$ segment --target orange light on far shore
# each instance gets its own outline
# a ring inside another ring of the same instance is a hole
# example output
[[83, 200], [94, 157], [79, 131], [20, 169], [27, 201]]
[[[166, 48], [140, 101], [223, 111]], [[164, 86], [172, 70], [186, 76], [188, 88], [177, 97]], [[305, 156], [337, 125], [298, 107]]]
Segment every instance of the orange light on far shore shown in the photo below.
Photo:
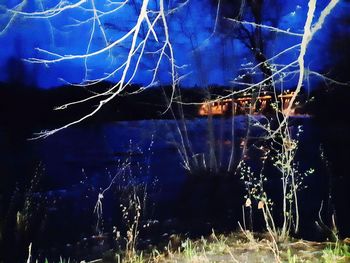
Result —
[[[203, 103], [200, 107], [198, 112], [199, 116], [218, 115], [223, 115], [228, 113], [231, 109], [235, 114], [238, 109], [240, 113], [248, 112], [247, 108], [253, 97], [247, 96], [245, 97], [241, 97], [233, 99], [225, 99], [217, 101], [211, 102], [208, 101]], [[262, 94], [264, 94], [265, 95], [256, 97], [255, 101], [260, 103], [260, 105], [257, 109], [255, 104], [251, 106], [253, 106], [253, 111], [257, 113], [261, 113], [272, 101], [272, 95], [266, 95], [266, 91]], [[282, 102], [283, 107], [283, 111], [289, 103], [291, 98], [294, 96], [294, 92], [289, 92], [291, 93], [281, 94], [277, 96]]]

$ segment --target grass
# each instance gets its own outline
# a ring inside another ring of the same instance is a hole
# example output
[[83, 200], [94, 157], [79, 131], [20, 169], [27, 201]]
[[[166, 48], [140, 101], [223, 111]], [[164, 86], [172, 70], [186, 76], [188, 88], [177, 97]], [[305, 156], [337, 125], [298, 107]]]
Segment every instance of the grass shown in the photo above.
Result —
[[142, 251], [140, 254], [135, 253], [131, 256], [121, 262], [130, 263], [142, 263], [147, 262], [143, 255]]
[[350, 249], [348, 245], [346, 244], [342, 244], [338, 241], [335, 243], [327, 246], [323, 251], [322, 257], [325, 263], [338, 262], [350, 262]]
[[[70, 263], [70, 259], [66, 260], [61, 258], [60, 259], [57, 263]], [[45, 263], [51, 263], [46, 259], [45, 259]]]
[[182, 249], [183, 247], [182, 253], [184, 258], [188, 261], [194, 261], [194, 260], [197, 256], [200, 253], [197, 253], [198, 248], [190, 239], [186, 239], [181, 245]]
[[[213, 232], [209, 237], [192, 240], [188, 238], [184, 238], [177, 247], [172, 247], [170, 243], [164, 250], [151, 249], [148, 251], [136, 251], [132, 257], [121, 257], [120, 254], [115, 254], [114, 260], [109, 260], [99, 259], [88, 263], [119, 263], [123, 262], [128, 263], [149, 263], [153, 262], [158, 263], [200, 263], [223, 262], [245, 263], [256, 262], [311, 263], [315, 262], [326, 263], [337, 263], [350, 262], [350, 249], [348, 245], [339, 241], [334, 243], [325, 243], [297, 240], [290, 240], [283, 243], [279, 244], [279, 257], [277, 260], [268, 234], [254, 234], [254, 239], [248, 239], [243, 233], [235, 233], [223, 235], [217, 235]], [[67, 260], [60, 259], [59, 263], [76, 262]], [[45, 263], [50, 263], [46, 260]]]
[[287, 252], [287, 257], [288, 263], [296, 263], [298, 262], [298, 258], [297, 255], [293, 254], [292, 253], [290, 249], [288, 249]]

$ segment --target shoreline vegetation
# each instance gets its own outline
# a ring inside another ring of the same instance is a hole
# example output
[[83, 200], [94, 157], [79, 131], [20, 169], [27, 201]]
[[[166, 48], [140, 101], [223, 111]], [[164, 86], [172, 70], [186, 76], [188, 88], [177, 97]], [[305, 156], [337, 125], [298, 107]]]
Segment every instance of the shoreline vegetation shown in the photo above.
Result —
[[[168, 244], [162, 246], [149, 247], [149, 249], [138, 251], [106, 251], [102, 257], [94, 260], [80, 261], [80, 263], [118, 263], [122, 262], [129, 263], [149, 263], [153, 262], [174, 263], [186, 262], [191, 263], [232, 262], [236, 263], [271, 262], [284, 262], [288, 263], [307, 262], [341, 263], [350, 262], [350, 241], [348, 238], [344, 240], [338, 240], [335, 242], [318, 242], [292, 238], [280, 243], [275, 247], [268, 233], [253, 233], [247, 230], [240, 230], [242, 231], [225, 234], [216, 234], [213, 230], [211, 235], [197, 239], [191, 239], [176, 235], [170, 235]], [[30, 244], [27, 262], [35, 262], [31, 253], [31, 246]], [[78, 262], [73, 260], [60, 258], [59, 263]], [[45, 263], [55, 262], [45, 259]]]

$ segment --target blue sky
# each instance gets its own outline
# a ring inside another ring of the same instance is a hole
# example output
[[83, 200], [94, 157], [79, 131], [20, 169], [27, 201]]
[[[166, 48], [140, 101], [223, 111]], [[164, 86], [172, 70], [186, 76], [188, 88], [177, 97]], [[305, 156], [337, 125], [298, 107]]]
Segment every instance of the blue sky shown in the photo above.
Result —
[[[168, 16], [169, 31], [177, 66], [184, 66], [178, 70], [180, 75], [189, 75], [181, 81], [182, 86], [206, 86], [211, 84], [228, 85], [240, 73], [241, 64], [256, 63], [251, 53], [244, 45], [240, 39], [229, 33], [235, 29], [234, 25], [225, 24], [227, 28], [217, 27], [216, 33], [212, 34], [214, 29], [217, 7], [214, 0], [204, 0], [200, 1], [190, 0], [187, 4], [175, 13]], [[11, 14], [1, 7], [0, 12], [0, 62], [0, 80], [4, 81], [8, 79], [8, 62], [11, 57], [19, 59], [36, 58], [55, 58], [36, 51], [37, 47], [59, 54], [66, 55], [85, 54], [92, 29], [93, 21], [78, 26], [74, 26], [77, 20], [82, 21], [91, 17], [92, 13], [81, 9], [68, 10], [50, 19], [28, 18], [19, 14], [6, 32], [2, 31], [11, 18]], [[79, 59], [45, 65], [31, 64], [25, 61], [26, 73], [26, 79], [28, 83], [36, 82], [40, 87], [47, 88], [64, 84], [63, 80], [74, 83], [81, 83], [85, 77], [84, 60]], [[322, 72], [327, 72], [331, 61], [334, 56], [329, 50], [329, 39], [331, 30], [340, 30], [349, 35], [349, 28], [338, 23], [339, 19], [350, 13], [349, 2], [343, 0], [328, 19], [321, 33], [318, 33], [312, 42], [307, 55], [307, 67]], [[307, 1], [299, 0], [293, 1], [268, 1], [263, 12], [263, 19], [266, 26], [271, 24], [270, 17], [276, 19], [278, 27], [301, 34], [307, 10]], [[124, 34], [135, 24], [141, 1], [135, 0], [126, 5], [115, 14], [109, 15], [101, 18], [108, 40], [112, 41]], [[115, 69], [126, 57], [130, 38], [125, 45], [113, 49], [111, 54], [100, 55], [88, 60], [88, 79], [93, 79], [101, 77]], [[269, 57], [299, 42], [301, 38], [266, 32], [265, 53]], [[149, 82], [152, 73], [150, 69], [154, 68], [155, 60], [153, 55], [147, 54], [143, 59], [138, 72], [132, 82], [145, 85]], [[23, 11], [29, 12], [45, 10], [58, 4], [58, 0], [42, 1], [31, 1], [24, 7]], [[169, 72], [170, 68], [168, 62], [164, 60], [157, 78], [163, 85], [170, 82]], [[96, 33], [93, 38], [90, 51], [97, 50], [104, 46], [103, 36], [96, 26]], [[296, 50], [282, 57], [277, 63], [286, 64], [295, 59], [298, 54]], [[0, 6], [11, 8], [17, 5], [21, 1], [9, 0], [0, 0]], [[102, 11], [110, 10], [111, 6], [107, 6], [104, 1], [96, 1], [98, 9]], [[147, 46], [147, 51], [153, 51], [157, 49], [156, 41], [150, 41]], [[317, 16], [328, 0], [318, 1], [318, 9]], [[173, 0], [166, 7], [172, 8], [184, 2]], [[276, 2], [279, 7], [278, 11], [270, 6], [268, 2]], [[252, 21], [248, 11], [243, 19]], [[88, 0], [84, 7], [90, 8], [92, 4]], [[116, 75], [111, 81], [117, 81], [120, 75]], [[155, 0], [149, 5], [157, 8]], [[164, 35], [160, 33], [160, 41], [164, 40]], [[228, 7], [223, 5], [221, 9], [222, 14], [223, 9]], [[296, 80], [291, 78], [290, 85]]]

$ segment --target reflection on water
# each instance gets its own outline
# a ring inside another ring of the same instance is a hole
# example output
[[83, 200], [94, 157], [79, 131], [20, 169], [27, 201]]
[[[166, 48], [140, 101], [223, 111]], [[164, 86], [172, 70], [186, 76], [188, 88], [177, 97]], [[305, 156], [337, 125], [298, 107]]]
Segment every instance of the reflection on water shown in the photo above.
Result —
[[[32, 159], [41, 160], [41, 168], [24, 197], [25, 206], [17, 208], [17, 236], [11, 243], [33, 241], [37, 257], [49, 256], [56, 258], [62, 256], [84, 259], [98, 255], [110, 248], [117, 246], [113, 229], [123, 232], [123, 212], [120, 208], [122, 200], [129, 199], [126, 189], [130, 186], [140, 185], [145, 199], [141, 225], [146, 227], [141, 229], [139, 246], [145, 246], [165, 240], [173, 233], [187, 233], [191, 235], [202, 235], [210, 232], [212, 228], [224, 231], [236, 229], [238, 220], [242, 218], [241, 207], [244, 202], [244, 186], [237, 175], [218, 177], [203, 173], [202, 176], [189, 176], [183, 166], [183, 157], [179, 150], [182, 146], [189, 147], [196, 160], [206, 164], [210, 163], [211, 146], [215, 146], [216, 163], [219, 167], [228, 167], [231, 149], [235, 149], [233, 157], [236, 164], [241, 156], [244, 145], [242, 138], [246, 135], [247, 116], [236, 117], [233, 126], [230, 119], [214, 119], [212, 126], [215, 133], [210, 135], [206, 119], [196, 119], [188, 121], [186, 126], [189, 144], [182, 144], [183, 137], [176, 131], [183, 130], [177, 122], [168, 120], [120, 122], [88, 127], [67, 129], [42, 141], [31, 144]], [[302, 124], [305, 130], [300, 139], [300, 149], [297, 156], [301, 169], [315, 168], [316, 172], [305, 181], [309, 188], [300, 193], [301, 230], [300, 235], [309, 239], [320, 239], [324, 236], [316, 227], [314, 223], [318, 215], [318, 210], [321, 200], [329, 200], [329, 180], [331, 171], [320, 156], [320, 141], [322, 136], [317, 132], [312, 120], [307, 118], [293, 119], [295, 127]], [[267, 185], [272, 197], [278, 199], [280, 193], [278, 176], [270, 174], [271, 180]], [[254, 215], [254, 225], [258, 231], [263, 227], [262, 217], [257, 211]], [[103, 207], [102, 219], [98, 222], [98, 216], [93, 212], [98, 199]], [[329, 203], [326, 207], [325, 216], [332, 207]], [[97, 198], [103, 191], [103, 198]], [[21, 231], [27, 234], [21, 236]], [[234, 134], [232, 139], [232, 126]]]

